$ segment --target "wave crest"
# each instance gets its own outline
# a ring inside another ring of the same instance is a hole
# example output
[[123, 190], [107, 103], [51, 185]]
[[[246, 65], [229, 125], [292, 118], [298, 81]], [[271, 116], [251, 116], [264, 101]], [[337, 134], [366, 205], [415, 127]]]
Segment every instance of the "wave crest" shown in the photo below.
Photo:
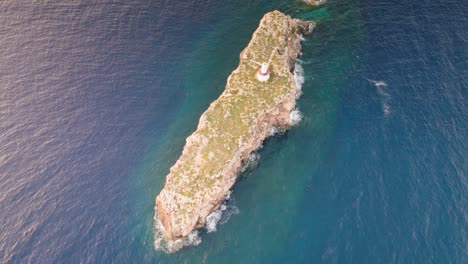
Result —
[[368, 78], [368, 81], [374, 85], [377, 89], [377, 91], [379, 95], [381, 98], [381, 107], [383, 112], [385, 116], [388, 116], [391, 112], [389, 101], [391, 97], [387, 89], [388, 86], [386, 82], [382, 81], [370, 80]]

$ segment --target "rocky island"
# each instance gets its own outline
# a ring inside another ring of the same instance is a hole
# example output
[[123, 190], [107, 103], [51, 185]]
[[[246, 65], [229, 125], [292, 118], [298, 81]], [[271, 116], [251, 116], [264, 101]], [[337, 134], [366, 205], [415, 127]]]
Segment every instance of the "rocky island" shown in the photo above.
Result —
[[[274, 127], [286, 128], [292, 125], [291, 114], [295, 109], [298, 90], [296, 86], [293, 73], [296, 61], [301, 49], [300, 39], [302, 35], [311, 33], [315, 23], [294, 19], [278, 11], [268, 13], [263, 17], [248, 46], [241, 52], [239, 65], [228, 78], [224, 92], [209, 107], [201, 116], [196, 131], [188, 137], [181, 156], [170, 170], [163, 189], [156, 198], [155, 215], [155, 224], [168, 242], [186, 238], [192, 231], [205, 225], [207, 216], [219, 207], [235, 183], [239, 172], [253, 151], [257, 150]], [[261, 81], [256, 77], [260, 72], [258, 62], [268, 62], [268, 79]]]

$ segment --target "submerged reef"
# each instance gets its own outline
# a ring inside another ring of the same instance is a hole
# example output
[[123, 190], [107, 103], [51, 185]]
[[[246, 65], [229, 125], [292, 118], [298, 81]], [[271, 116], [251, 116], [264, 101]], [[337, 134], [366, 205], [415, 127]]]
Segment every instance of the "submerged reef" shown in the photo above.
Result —
[[324, 4], [328, 1], [326, 0], [301, 0], [307, 4], [309, 4], [317, 6]]
[[[224, 92], [217, 98], [201, 116], [196, 131], [188, 137], [181, 156], [170, 170], [163, 189], [156, 198], [155, 215], [155, 226], [168, 243], [187, 238], [196, 229], [204, 226], [209, 215], [220, 207], [233, 186], [241, 169], [249, 159], [249, 155], [261, 146], [262, 142], [275, 127], [285, 129], [294, 124], [294, 113], [298, 91], [293, 74], [296, 60], [300, 53], [301, 48], [300, 39], [302, 35], [310, 34], [315, 25], [313, 22], [294, 19], [278, 11], [268, 12], [262, 19], [247, 47], [241, 52], [239, 65], [228, 78]], [[256, 78], [259, 68], [258, 62], [269, 62], [269, 79], [263, 83]]]

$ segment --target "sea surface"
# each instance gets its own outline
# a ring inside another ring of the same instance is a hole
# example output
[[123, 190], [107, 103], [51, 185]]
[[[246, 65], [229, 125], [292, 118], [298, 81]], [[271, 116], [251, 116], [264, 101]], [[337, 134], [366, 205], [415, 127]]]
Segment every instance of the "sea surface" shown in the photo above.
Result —
[[[2, 0], [0, 4], [0, 263], [391, 263], [468, 263], [468, 111], [466, 106], [468, 91], [468, 6], [465, 0], [334, 0], [319, 8], [310, 8], [295, 0], [196, 0], [180, 1], [158, 0], [37, 0]], [[227, 77], [237, 64], [239, 52], [245, 47], [263, 14], [276, 8], [294, 17], [319, 21], [313, 35], [304, 39], [297, 77], [305, 79], [298, 105], [303, 121], [286, 133], [269, 138], [258, 152], [256, 163], [240, 176], [220, 219], [197, 237], [198, 245], [186, 247], [171, 255], [155, 248], [154, 219], [154, 199], [161, 189], [167, 173], [180, 154], [186, 138], [196, 127], [200, 115], [223, 91]]]

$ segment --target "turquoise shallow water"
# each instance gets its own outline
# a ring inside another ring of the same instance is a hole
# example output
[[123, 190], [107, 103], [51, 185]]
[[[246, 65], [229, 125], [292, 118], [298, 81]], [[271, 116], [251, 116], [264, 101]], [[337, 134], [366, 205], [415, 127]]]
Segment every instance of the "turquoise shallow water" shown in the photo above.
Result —
[[[21, 1], [3, 1], [0, 5], [0, 103], [0, 263], [384, 263], [466, 263], [468, 256], [466, 245], [467, 186], [465, 161], [467, 154], [466, 89], [468, 82], [467, 8], [461, 0], [388, 2], [384, 1], [333, 1], [318, 9], [309, 8], [295, 1], [74, 1], [63, 4], [48, 0], [32, 4]], [[223, 90], [227, 76], [237, 65], [239, 52], [245, 47], [263, 14], [276, 8], [295, 17], [318, 20], [318, 25], [312, 36], [303, 42], [303, 55], [300, 62], [304, 70], [303, 94], [298, 103], [303, 116], [302, 122], [285, 134], [268, 139], [259, 153], [260, 157], [256, 166], [241, 176], [232, 193], [227, 210], [214, 233], [202, 232], [200, 244], [169, 255], [154, 249], [153, 219], [154, 198], [162, 187], [165, 175], [179, 156], [186, 137], [195, 129], [200, 115]]]

